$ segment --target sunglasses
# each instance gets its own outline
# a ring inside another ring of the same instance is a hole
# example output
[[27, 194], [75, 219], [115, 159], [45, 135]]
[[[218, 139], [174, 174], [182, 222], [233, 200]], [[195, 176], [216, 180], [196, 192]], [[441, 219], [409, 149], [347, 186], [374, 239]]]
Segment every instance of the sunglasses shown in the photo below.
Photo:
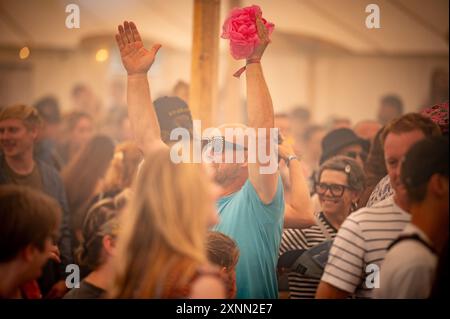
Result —
[[359, 157], [364, 162], [366, 161], [367, 157], [368, 156], [366, 152], [361, 152], [349, 151], [350, 152], [346, 152], [344, 155], [353, 159], [357, 159]]
[[329, 191], [333, 197], [342, 197], [345, 191], [345, 189], [349, 189], [349, 186], [345, 185], [337, 184], [317, 183], [315, 185], [315, 190], [318, 195], [324, 195]]
[[211, 138], [203, 138], [201, 141], [202, 151], [209, 150], [211, 149], [214, 153], [222, 153], [226, 150], [242, 151], [246, 151], [249, 150], [245, 146], [227, 141], [226, 141], [224, 136], [214, 136]]

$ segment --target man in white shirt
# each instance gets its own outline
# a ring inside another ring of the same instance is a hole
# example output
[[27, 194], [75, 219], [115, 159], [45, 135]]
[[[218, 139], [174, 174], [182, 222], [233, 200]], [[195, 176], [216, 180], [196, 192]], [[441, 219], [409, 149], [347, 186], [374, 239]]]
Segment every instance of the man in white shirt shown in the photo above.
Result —
[[407, 154], [403, 163], [401, 177], [406, 189], [410, 203], [410, 210], [412, 217], [411, 223], [407, 225], [399, 237], [391, 246], [382, 265], [380, 275], [380, 288], [376, 292], [376, 298], [394, 298], [421, 299], [429, 297], [432, 289], [438, 261], [438, 256], [444, 248], [449, 236], [449, 182], [448, 178], [449, 166], [448, 138], [436, 137], [423, 140], [414, 145]]
[[361, 298], [372, 298], [373, 288], [379, 287], [379, 269], [389, 246], [410, 221], [406, 192], [400, 180], [400, 171], [401, 161], [412, 145], [428, 136], [440, 135], [439, 127], [430, 120], [416, 113], [409, 113], [393, 121], [383, 130], [382, 137], [386, 165], [391, 183], [394, 191], [393, 195], [371, 207], [364, 207], [349, 216], [339, 230], [329, 254], [329, 258], [316, 294], [316, 298], [345, 298], [352, 295]]

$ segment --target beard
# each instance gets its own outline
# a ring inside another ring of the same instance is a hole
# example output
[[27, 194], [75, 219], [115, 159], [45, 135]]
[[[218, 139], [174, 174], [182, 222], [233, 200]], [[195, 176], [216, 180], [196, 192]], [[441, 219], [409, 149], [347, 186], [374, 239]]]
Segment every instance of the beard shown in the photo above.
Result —
[[231, 164], [225, 164], [221, 166], [222, 165], [218, 164], [214, 166], [215, 174], [215, 182], [221, 186], [224, 187], [232, 183], [235, 179], [239, 177], [240, 171], [240, 167], [239, 165]]

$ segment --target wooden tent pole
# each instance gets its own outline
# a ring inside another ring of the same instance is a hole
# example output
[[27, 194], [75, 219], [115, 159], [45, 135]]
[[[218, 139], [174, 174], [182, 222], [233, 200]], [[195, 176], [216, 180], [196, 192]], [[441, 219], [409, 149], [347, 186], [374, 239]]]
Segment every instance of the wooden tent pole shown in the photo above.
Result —
[[220, 0], [194, 0], [194, 16], [192, 54], [190, 92], [190, 99], [189, 103], [194, 119], [200, 119], [202, 122], [202, 128], [210, 127], [212, 123], [212, 115], [217, 103], [218, 68], [219, 48], [220, 6]]

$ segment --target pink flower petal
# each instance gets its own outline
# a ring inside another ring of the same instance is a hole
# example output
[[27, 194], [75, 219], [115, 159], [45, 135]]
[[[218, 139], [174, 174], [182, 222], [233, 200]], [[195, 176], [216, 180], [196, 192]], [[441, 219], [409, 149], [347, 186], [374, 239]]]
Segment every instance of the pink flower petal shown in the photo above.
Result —
[[[260, 7], [256, 5], [247, 7], [232, 9], [228, 17], [225, 21], [222, 27], [222, 38], [230, 40], [230, 52], [235, 59], [244, 59], [250, 56], [253, 52], [256, 45], [261, 42], [257, 33], [256, 22], [256, 17], [262, 14]], [[266, 19], [262, 18], [262, 20], [268, 31], [269, 37], [274, 29], [274, 24], [267, 21]]]

